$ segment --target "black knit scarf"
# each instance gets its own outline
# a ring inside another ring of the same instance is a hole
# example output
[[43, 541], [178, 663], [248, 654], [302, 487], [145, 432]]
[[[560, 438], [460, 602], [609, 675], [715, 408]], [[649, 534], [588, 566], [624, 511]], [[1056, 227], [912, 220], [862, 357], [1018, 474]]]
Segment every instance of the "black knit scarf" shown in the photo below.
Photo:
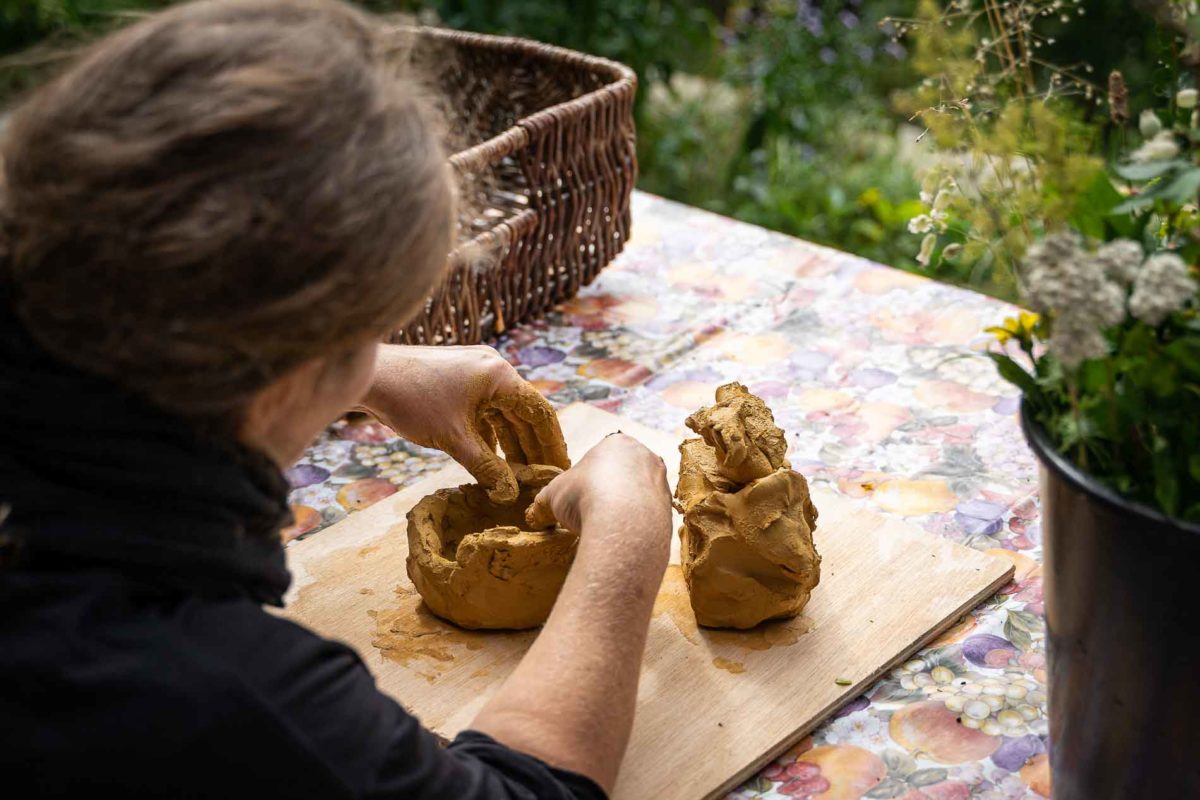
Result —
[[278, 531], [289, 520], [286, 482], [274, 463], [234, 442], [202, 434], [189, 423], [127, 393], [112, 382], [55, 361], [37, 346], [16, 318], [0, 280], [0, 515], [8, 514], [0, 526], [6, 569], [108, 568], [167, 590], [222, 595], [245, 594], [259, 602], [280, 605], [290, 580]]

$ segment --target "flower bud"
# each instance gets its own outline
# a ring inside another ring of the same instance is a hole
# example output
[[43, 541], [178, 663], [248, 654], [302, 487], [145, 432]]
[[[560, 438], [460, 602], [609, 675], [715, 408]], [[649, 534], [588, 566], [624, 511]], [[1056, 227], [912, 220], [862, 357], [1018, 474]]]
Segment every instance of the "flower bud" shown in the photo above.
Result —
[[1156, 113], [1150, 110], [1144, 110], [1139, 117], [1139, 129], [1143, 137], [1150, 139], [1154, 138], [1162, 129], [1162, 124]]
[[917, 262], [923, 266], [928, 266], [931, 260], [933, 252], [937, 242], [937, 235], [930, 233], [925, 236], [922, 242], [919, 253], [916, 258]]
[[1179, 91], [1176, 96], [1176, 103], [1179, 108], [1187, 110], [1193, 109], [1197, 106], [1198, 96], [1199, 92], [1195, 89], [1185, 89]]

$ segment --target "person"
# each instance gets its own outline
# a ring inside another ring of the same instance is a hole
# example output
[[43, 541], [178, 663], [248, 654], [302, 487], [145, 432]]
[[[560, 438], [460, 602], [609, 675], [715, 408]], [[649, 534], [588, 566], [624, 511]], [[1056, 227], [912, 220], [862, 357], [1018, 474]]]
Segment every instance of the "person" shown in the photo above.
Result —
[[612, 790], [632, 726], [640, 664], [654, 598], [669, 556], [670, 500], [662, 461], [628, 436], [610, 436], [544, 489], [537, 502], [580, 535], [578, 553], [552, 614], [522, 661], [464, 731], [445, 748], [394, 700], [380, 693], [356, 653], [263, 609], [280, 605], [289, 580], [279, 529], [288, 522], [285, 469], [334, 418], [360, 404], [415, 442], [445, 448], [489, 487], [512, 478], [505, 461], [485, 446], [471, 411], [483, 397], [533, 391], [492, 348], [379, 346], [380, 337], [414, 315], [442, 272], [452, 242], [455, 196], [438, 129], [414, 79], [389, 65], [378, 28], [361, 12], [329, 0], [217, 0], [174, 7], [113, 34], [21, 104], [3, 131], [0, 200], [0, 517], [0, 766], [7, 794], [23, 797], [77, 796], [84, 789], [131, 797], [446, 798], [594, 798]]

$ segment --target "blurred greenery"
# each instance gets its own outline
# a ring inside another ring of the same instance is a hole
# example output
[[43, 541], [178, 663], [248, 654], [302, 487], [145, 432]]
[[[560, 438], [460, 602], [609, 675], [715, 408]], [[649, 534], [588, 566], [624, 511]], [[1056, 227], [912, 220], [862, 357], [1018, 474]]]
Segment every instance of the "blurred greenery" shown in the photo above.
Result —
[[[919, 134], [893, 107], [892, 92], [914, 81], [903, 44], [893, 41], [886, 17], [911, 15], [916, 0], [571, 0], [359, 0], [374, 12], [415, 14], [423, 20], [454, 27], [524, 36], [612, 58], [634, 67], [641, 79], [638, 106], [640, 188], [907, 269], [918, 269], [906, 221], [919, 212], [915, 174], [929, 154]], [[0, 101], [11, 101], [60, 63], [62, 47], [121, 23], [129, 14], [170, 4], [171, 0], [0, 0]], [[1058, 63], [1089, 62], [1101, 75], [1114, 66], [1126, 71], [1132, 85], [1153, 87], [1157, 66], [1148, 46], [1153, 26], [1132, 9], [1128, 0], [1093, 0], [1089, 16], [1064, 23], [1051, 48]], [[970, 283], [970, 275], [945, 274], [937, 277]]]

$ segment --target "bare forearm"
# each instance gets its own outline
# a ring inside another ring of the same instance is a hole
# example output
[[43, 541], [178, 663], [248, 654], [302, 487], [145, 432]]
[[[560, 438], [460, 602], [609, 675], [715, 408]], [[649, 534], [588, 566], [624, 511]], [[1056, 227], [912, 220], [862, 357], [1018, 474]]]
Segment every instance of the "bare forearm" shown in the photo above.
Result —
[[[613, 514], [584, 522], [579, 552], [556, 605], [540, 636], [512, 675], [476, 718], [472, 726], [517, 749], [538, 756], [548, 763], [589, 776], [607, 790], [611, 790], [632, 728], [640, 668], [650, 616], [669, 553], [669, 530], [648, 530], [616, 536], [615, 526], [653, 526], [670, 529], [669, 507], [655, 518], [615, 519]], [[612, 542], [639, 541], [637, 547], [611, 547]]]
[[379, 344], [376, 353], [376, 368], [370, 388], [356, 410], [375, 412], [374, 410], [388, 403], [403, 406], [408, 404], [409, 398], [420, 397], [425, 389], [421, 384], [419, 371], [414, 369], [415, 365], [429, 357], [434, 348], [421, 346]]

